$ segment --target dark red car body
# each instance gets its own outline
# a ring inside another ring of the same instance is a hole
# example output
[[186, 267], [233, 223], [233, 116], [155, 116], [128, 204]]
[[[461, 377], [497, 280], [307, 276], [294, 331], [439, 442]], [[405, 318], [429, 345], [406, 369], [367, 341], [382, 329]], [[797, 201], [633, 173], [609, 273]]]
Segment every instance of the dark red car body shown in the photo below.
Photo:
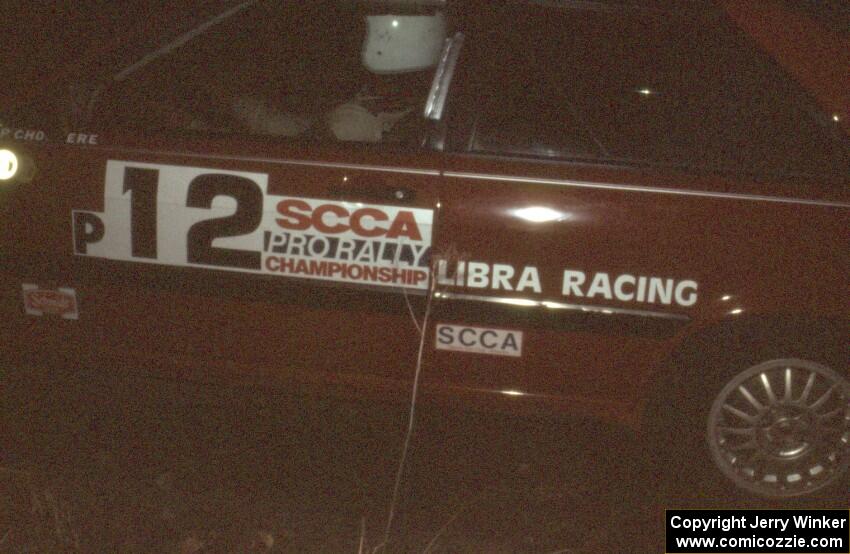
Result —
[[[785, 333], [814, 333], [845, 348], [850, 312], [850, 188], [824, 185], [815, 178], [777, 179], [663, 168], [533, 159], [437, 149], [385, 150], [322, 144], [296, 145], [263, 137], [182, 136], [124, 132], [108, 128], [50, 129], [42, 142], [6, 121], [2, 145], [29, 159], [36, 169], [32, 180], [4, 186], [0, 194], [0, 303], [3, 363], [13, 368], [74, 366], [220, 385], [247, 384], [360, 398], [409, 400], [420, 341], [418, 329], [428, 301], [427, 288], [407, 291], [301, 278], [112, 260], [75, 254], [74, 212], [104, 213], [104, 176], [107, 160], [268, 175], [268, 194], [432, 211], [432, 279], [445, 270], [435, 285], [425, 332], [422, 372], [423, 399], [461, 408], [479, 407], [527, 413], [576, 414], [640, 428], [650, 406], [688, 378], [692, 370], [679, 366], [679, 355], [763, 329]], [[823, 70], [805, 65], [798, 42], [790, 47], [757, 25], [759, 16], [733, 13], [766, 50], [802, 81], [827, 110], [847, 120], [847, 82], [826, 84]], [[437, 349], [437, 324], [480, 329], [506, 329], [522, 333], [521, 356], [505, 356]], [[74, 289], [76, 318], [26, 313], [22, 283], [50, 291]], [[488, 264], [487, 285], [473, 287], [457, 279], [458, 262]], [[659, 280], [654, 301], [636, 299], [639, 277]], [[549, 221], [519, 216], [517, 211], [540, 206], [556, 214]], [[535, 267], [540, 285], [518, 286], [521, 272]], [[586, 280], [575, 289], [565, 286], [565, 271], [583, 272]], [[492, 278], [496, 263], [513, 269], [506, 283]], [[810, 33], [841, 60], [848, 50]], [[603, 272], [596, 293], [590, 296], [591, 281]]]

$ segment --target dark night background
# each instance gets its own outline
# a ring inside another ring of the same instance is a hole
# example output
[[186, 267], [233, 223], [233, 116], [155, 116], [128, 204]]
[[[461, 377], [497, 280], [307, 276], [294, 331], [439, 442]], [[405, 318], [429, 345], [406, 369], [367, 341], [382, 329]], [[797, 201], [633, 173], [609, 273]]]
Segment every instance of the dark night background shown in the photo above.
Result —
[[[53, 91], [80, 76], [103, 74], [105, 69], [123, 67], [170, 38], [178, 36], [198, 23], [239, 3], [233, 0], [188, 0], [178, 3], [165, 0], [136, 0], [129, 2], [82, 0], [66, 2], [8, 0], [3, 2], [2, 51], [0, 58], [0, 75], [5, 76], [0, 91], [0, 104], [19, 102], [47, 89]], [[820, 24], [846, 39], [850, 37], [850, 4], [843, 0], [781, 0], [784, 5], [818, 20]]]
[[[2, 39], [3, 51], [0, 60], [7, 92], [21, 89], [58, 71], [66, 64], [107, 49], [113, 44], [155, 45], [157, 35], [174, 36], [193, 22], [238, 3], [226, 0], [188, 0], [178, 3], [165, 0], [136, 0], [129, 2], [82, 0], [63, 2], [7, 0], [3, 5], [5, 28]], [[784, 4], [813, 17], [836, 33], [850, 36], [850, 4], [843, 0], [786, 0]]]

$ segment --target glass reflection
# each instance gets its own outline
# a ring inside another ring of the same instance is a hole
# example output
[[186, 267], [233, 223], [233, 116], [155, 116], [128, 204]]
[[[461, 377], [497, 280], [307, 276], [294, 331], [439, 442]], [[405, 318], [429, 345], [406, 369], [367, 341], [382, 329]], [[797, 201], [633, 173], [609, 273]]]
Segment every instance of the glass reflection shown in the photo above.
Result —
[[514, 210], [513, 209], [512, 214], [517, 217], [533, 223], [544, 223], [556, 221], [562, 221], [568, 219], [569, 214], [543, 206], [533, 206]]

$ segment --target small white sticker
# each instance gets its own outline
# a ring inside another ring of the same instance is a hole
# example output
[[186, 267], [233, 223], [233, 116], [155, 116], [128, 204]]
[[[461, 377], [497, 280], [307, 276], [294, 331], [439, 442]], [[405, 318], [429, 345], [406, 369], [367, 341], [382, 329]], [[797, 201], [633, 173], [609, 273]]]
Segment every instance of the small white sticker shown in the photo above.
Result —
[[523, 335], [521, 331], [474, 327], [458, 325], [438, 324], [436, 328], [436, 349], [484, 354], [520, 357], [522, 353], [522, 343]]
[[78, 307], [75, 290], [71, 288], [43, 289], [33, 284], [22, 284], [24, 306], [27, 314], [37, 316], [42, 316], [46, 314], [59, 316], [65, 319], [78, 320]]

